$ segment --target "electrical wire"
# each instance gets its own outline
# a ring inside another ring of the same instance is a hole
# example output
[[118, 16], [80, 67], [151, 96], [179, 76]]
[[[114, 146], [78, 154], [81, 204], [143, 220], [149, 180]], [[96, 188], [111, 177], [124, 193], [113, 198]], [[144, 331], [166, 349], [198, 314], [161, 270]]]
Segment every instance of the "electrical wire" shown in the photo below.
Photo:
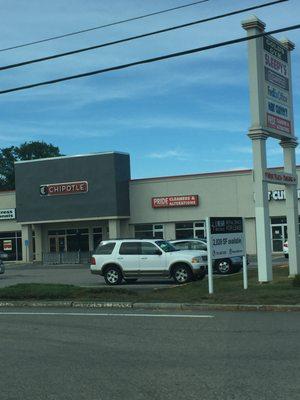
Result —
[[51, 37], [22, 44], [0, 49], [0, 52], [16, 49], [37, 44], [59, 39], [76, 35], [113, 26], [133, 21], [138, 20], [165, 13], [189, 7], [210, 1], [211, 0], [202, 0], [198, 1], [171, 8], [158, 11], [146, 14], [139, 16], [126, 19], [106, 24], [85, 29], [64, 34]]
[[277, 0], [266, 3], [242, 9], [237, 10], [223, 14], [187, 23], [151, 32], [125, 38], [101, 44], [57, 54], [40, 58], [29, 60], [0, 67], [0, 71], [21, 67], [27, 65], [38, 63], [76, 54], [97, 49], [135, 40], [159, 34], [203, 23], [227, 17], [269, 6], [288, 1], [289, 0]]
[[86, 77], [118, 70], [126, 69], [134, 66], [151, 63], [164, 60], [196, 53], [205, 51], [230, 45], [240, 43], [261, 37], [276, 34], [293, 30], [300, 29], [300, 24], [296, 24], [298, 25], [294, 25], [258, 34], [222, 42], [178, 52], [155, 57], [115, 66], [102, 69], [65, 77], [55, 79], [31, 84], [8, 89], [0, 91], [0, 95], [12, 92], [24, 90], [37, 87], [42, 86], [59, 83], [65, 81]]

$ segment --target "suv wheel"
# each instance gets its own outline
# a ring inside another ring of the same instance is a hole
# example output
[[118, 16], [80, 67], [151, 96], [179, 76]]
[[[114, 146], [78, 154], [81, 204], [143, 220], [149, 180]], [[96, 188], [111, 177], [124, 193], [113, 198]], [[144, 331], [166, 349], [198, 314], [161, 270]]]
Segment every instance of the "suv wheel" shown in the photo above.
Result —
[[217, 272], [220, 274], [225, 275], [229, 274], [233, 272], [232, 264], [230, 260], [228, 259], [222, 259], [218, 261], [217, 260], [216, 266]]
[[183, 284], [189, 282], [191, 279], [191, 273], [190, 269], [187, 265], [183, 264], [176, 266], [173, 271], [173, 278], [177, 284]]
[[117, 285], [121, 283], [122, 279], [122, 274], [119, 268], [112, 266], [110, 267], [109, 267], [105, 270], [104, 277], [106, 284], [111, 285]]

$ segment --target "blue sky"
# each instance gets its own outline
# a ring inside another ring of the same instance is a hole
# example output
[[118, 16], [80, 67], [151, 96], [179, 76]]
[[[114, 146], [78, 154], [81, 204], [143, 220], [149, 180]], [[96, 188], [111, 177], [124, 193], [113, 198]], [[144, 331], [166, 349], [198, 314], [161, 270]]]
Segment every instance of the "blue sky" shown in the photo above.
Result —
[[[58, 146], [64, 154], [68, 155], [117, 150], [131, 153], [132, 178], [252, 168], [251, 143], [246, 134], [250, 123], [248, 88], [247, 47], [245, 43], [224, 48], [92, 77], [0, 96], [0, 132], [1, 148], [31, 140], [43, 140]], [[51, 0], [12, 0], [2, 1], [0, 3], [2, 16], [0, 48], [42, 38], [111, 22], [191, 2], [191, 0]], [[249, 13], [128, 43], [25, 67], [1, 72], [1, 89], [88, 71], [239, 37], [245, 34], [239, 23], [250, 15]], [[206, 3], [161, 15], [80, 35], [1, 53], [2, 65], [92, 45], [162, 28], [265, 2], [261, 0], [252, 1], [212, 0]], [[283, 4], [259, 10], [254, 13], [267, 24], [267, 31], [299, 23], [300, 0], [291, 0]], [[300, 127], [300, 31], [293, 31], [286, 34], [296, 45], [292, 58], [295, 124], [296, 137]], [[268, 139], [268, 167], [282, 165], [282, 151], [276, 140]], [[300, 152], [297, 151], [297, 162], [300, 163]]]

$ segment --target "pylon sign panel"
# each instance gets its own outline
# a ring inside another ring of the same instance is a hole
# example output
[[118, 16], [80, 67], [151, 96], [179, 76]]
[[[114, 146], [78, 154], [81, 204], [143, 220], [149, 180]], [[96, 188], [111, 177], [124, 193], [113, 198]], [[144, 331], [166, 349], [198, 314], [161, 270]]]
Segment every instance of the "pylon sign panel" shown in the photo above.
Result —
[[209, 220], [208, 232], [207, 233], [209, 237], [208, 240], [208, 250], [213, 260], [237, 256], [245, 256], [245, 239], [243, 225], [243, 219], [240, 217], [210, 217]]
[[266, 170], [265, 172], [264, 170], [263, 180], [266, 182], [275, 184], [286, 185], [297, 185], [297, 175], [293, 175], [288, 173], [275, 171], [270, 170]]
[[293, 124], [292, 98], [291, 81], [291, 76], [290, 59], [288, 51], [281, 43], [271, 36], [264, 36], [262, 42], [262, 62], [264, 86], [264, 105], [265, 109], [264, 114], [264, 127], [270, 136], [281, 139], [281, 137], [291, 137], [294, 135]]

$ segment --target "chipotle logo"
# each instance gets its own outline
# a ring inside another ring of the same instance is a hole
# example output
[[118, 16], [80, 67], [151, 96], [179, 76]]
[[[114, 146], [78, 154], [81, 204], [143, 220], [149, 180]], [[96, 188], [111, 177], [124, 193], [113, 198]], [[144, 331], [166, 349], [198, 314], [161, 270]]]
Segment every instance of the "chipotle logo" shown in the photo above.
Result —
[[88, 191], [88, 182], [86, 181], [77, 181], [75, 182], [59, 183], [49, 184], [45, 184], [40, 186], [40, 195], [43, 196], [67, 195], [74, 194], [87, 193]]
[[152, 198], [152, 207], [155, 208], [166, 208], [179, 207], [183, 207], [198, 206], [199, 204], [199, 200], [198, 195], [182, 195], [180, 196], [176, 196], [156, 197]]

